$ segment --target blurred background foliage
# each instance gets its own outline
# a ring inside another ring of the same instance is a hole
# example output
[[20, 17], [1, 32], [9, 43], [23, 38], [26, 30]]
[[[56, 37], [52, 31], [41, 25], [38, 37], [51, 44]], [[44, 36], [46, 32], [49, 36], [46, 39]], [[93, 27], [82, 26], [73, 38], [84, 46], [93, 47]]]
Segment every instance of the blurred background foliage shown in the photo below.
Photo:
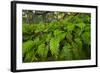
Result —
[[23, 62], [34, 62], [53, 61], [76, 60], [82, 60], [91, 59], [91, 27], [91, 14], [89, 13], [82, 13], [70, 12], [66, 12], [48, 11], [43, 11], [27, 10], [23, 10], [22, 13], [22, 23], [23, 21], [22, 27], [22, 31], [23, 41], [22, 50]]

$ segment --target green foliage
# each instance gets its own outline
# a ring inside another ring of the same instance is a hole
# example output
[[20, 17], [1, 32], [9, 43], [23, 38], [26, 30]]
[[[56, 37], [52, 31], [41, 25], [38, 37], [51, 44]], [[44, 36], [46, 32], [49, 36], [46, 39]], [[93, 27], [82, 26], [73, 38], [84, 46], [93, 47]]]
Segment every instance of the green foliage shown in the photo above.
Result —
[[[41, 21], [42, 19], [43, 20], [42, 16], [40, 17], [38, 16], [39, 19], [41, 19], [40, 21], [40, 22], [28, 24], [26, 23], [25, 19], [28, 19], [24, 17], [22, 28], [23, 41], [22, 50], [23, 62], [30, 62], [47, 61], [54, 61], [71, 60], [77, 60], [90, 59], [91, 55], [91, 33], [91, 28], [90, 26], [91, 22], [91, 18], [90, 14], [86, 13], [70, 13], [68, 14], [63, 12], [59, 12], [55, 14], [54, 13], [54, 17], [49, 15], [47, 16], [51, 17], [46, 19], [49, 19], [45, 21], [49, 21], [51, 22], [47, 22]], [[54, 19], [57, 18], [57, 14], [58, 15], [58, 19]]]
[[86, 26], [85, 25], [84, 23], [80, 23], [78, 24], [74, 24], [81, 29], [82, 29]]
[[81, 42], [80, 38], [75, 38], [75, 41], [78, 46], [79, 49], [83, 48], [82, 47], [82, 40]]
[[38, 24], [39, 27], [36, 27], [35, 33], [42, 32], [44, 31], [45, 27], [46, 26], [42, 24]]
[[65, 44], [62, 50], [60, 56], [59, 54], [60, 58], [60, 59], [67, 60], [72, 60], [73, 58], [72, 49], [70, 48], [72, 48], [70, 44], [66, 44], [66, 46]]
[[52, 55], [56, 58], [58, 57], [59, 51], [59, 40], [55, 38], [51, 38], [50, 43], [50, 50]]
[[68, 23], [67, 28], [68, 32], [69, 32], [74, 30], [75, 26], [74, 24]]
[[69, 32], [67, 32], [66, 35], [67, 42], [72, 42], [72, 38], [73, 38], [72, 34]]
[[35, 54], [34, 50], [32, 50], [27, 53], [25, 58], [24, 61], [27, 62], [37, 61], [37, 57], [36, 59], [34, 52]]
[[35, 43], [31, 40], [27, 40], [29, 41], [23, 43], [22, 47], [23, 49], [22, 50], [23, 54], [27, 53], [28, 52], [33, 48], [33, 43]]
[[88, 32], [84, 32], [82, 35], [82, 40], [83, 40], [85, 44], [90, 44], [90, 38], [91, 40], [90, 35], [90, 33]]
[[47, 58], [48, 51], [48, 48], [46, 48], [45, 44], [42, 44], [38, 46], [37, 53], [43, 61], [44, 60]]
[[25, 24], [21, 26], [23, 26], [23, 31], [22, 29], [23, 33], [24, 34], [28, 34], [33, 32], [34, 30], [34, 29], [33, 25]]

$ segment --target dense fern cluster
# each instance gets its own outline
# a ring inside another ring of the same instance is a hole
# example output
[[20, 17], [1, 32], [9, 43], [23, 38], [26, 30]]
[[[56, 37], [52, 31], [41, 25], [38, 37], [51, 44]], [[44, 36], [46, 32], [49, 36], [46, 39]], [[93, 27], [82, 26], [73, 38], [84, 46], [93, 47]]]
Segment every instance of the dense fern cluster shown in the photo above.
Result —
[[25, 24], [25, 22], [22, 26], [23, 36], [22, 54], [23, 58], [23, 62], [33, 62], [50, 61], [54, 61], [75, 60], [79, 60], [90, 59], [91, 57], [91, 35], [90, 30], [91, 18], [90, 14], [82, 13], [81, 13], [76, 16], [69, 16], [68, 18], [57, 21], [53, 21], [49, 23], [30, 24]]

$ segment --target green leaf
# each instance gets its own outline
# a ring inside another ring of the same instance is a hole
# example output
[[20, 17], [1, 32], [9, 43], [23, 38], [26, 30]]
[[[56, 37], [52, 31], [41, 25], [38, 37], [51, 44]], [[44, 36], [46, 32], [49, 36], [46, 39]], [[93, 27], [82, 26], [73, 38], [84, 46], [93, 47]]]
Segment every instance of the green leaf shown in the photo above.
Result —
[[72, 38], [73, 38], [72, 34], [70, 32], [66, 32], [66, 40], [67, 38], [68, 42], [72, 42]]
[[42, 42], [39, 37], [37, 37], [33, 40], [34, 42], [33, 46], [34, 45], [35, 45], [37, 49], [38, 45], [40, 45]]
[[32, 50], [28, 52], [25, 57], [24, 62], [32, 62], [37, 60], [37, 58], [35, 56], [35, 52], [36, 51]]
[[75, 25], [70, 23], [67, 25], [67, 30], [69, 31], [73, 31], [75, 27]]
[[77, 60], [80, 59], [80, 55], [79, 51], [78, 46], [75, 42], [72, 42], [72, 48], [73, 46], [72, 50], [74, 58], [75, 59]]
[[75, 38], [75, 41], [78, 46], [79, 49], [82, 49], [82, 42], [80, 38]]
[[50, 32], [49, 35], [48, 33], [46, 37], [45, 37], [47, 42], [49, 42], [52, 37], [52, 34]]
[[57, 57], [59, 53], [59, 40], [55, 38], [51, 38], [50, 43], [50, 48], [51, 54], [57, 58]]
[[21, 25], [23, 26], [22, 29], [22, 30], [24, 34], [29, 34], [33, 32], [35, 28], [34, 29], [33, 25], [25, 24]]
[[76, 60], [84, 59], [86, 57], [84, 52], [82, 48], [82, 43], [79, 38], [76, 38], [75, 41], [77, 42], [72, 42], [72, 48], [73, 46], [72, 50], [75, 61]]
[[82, 29], [86, 26], [85, 25], [84, 23], [78, 23], [80, 24], [75, 24], [76, 26]]
[[28, 40], [28, 41], [23, 43], [22, 48], [23, 55], [28, 52], [32, 49], [34, 45], [33, 46], [34, 42], [32, 40]]
[[61, 59], [68, 60], [72, 60], [73, 58], [72, 49], [70, 48], [72, 48], [70, 44], [66, 44], [66, 46], [65, 44], [61, 52], [60, 57]]
[[89, 45], [91, 42], [90, 32], [85, 32], [82, 34], [82, 38], [85, 43]]
[[91, 30], [90, 24], [87, 24], [87, 25], [84, 30], [88, 32], [92, 31]]
[[48, 48], [46, 48], [45, 44], [42, 44], [38, 46], [37, 52], [40, 57], [42, 57], [42, 60], [44, 57], [44, 60], [47, 56], [48, 50]]
[[54, 32], [54, 36], [57, 37], [57, 36], [63, 34], [61, 33], [65, 32], [58, 29], [57, 28]]
[[73, 34], [75, 38], [80, 37], [81, 33], [82, 35], [82, 30], [79, 28], [75, 28], [75, 29]]
[[54, 36], [59, 42], [65, 38], [66, 32], [59, 30], [55, 30], [54, 32]]
[[35, 32], [35, 33], [42, 32], [45, 30], [45, 25], [41, 24], [37, 24], [37, 26]]

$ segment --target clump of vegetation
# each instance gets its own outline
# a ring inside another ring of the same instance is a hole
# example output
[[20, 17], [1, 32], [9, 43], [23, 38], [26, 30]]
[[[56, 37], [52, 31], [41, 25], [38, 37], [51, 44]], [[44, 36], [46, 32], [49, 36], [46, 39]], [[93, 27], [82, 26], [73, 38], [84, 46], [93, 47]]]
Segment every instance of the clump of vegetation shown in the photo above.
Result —
[[[50, 61], [75, 60], [79, 60], [90, 59], [91, 57], [91, 38], [90, 33], [91, 15], [88, 13], [80, 13], [62, 12], [55, 12], [38, 11], [35, 12], [29, 11], [29, 13], [25, 13], [27, 14], [27, 16], [32, 14], [35, 15], [34, 18], [32, 16], [30, 17], [25, 17], [23, 14], [23, 22], [22, 29], [23, 35], [23, 41], [22, 50], [23, 62], [33, 62]], [[27, 23], [27, 18], [30, 19], [33, 18], [33, 20], [28, 20], [28, 22]], [[41, 14], [39, 17], [38, 13], [42, 13]], [[28, 12], [27, 10], [22, 12]], [[46, 14], [44, 15], [43, 16], [43, 12]], [[46, 20], [41, 20], [44, 18]], [[57, 16], [57, 20], [56, 18]]]

